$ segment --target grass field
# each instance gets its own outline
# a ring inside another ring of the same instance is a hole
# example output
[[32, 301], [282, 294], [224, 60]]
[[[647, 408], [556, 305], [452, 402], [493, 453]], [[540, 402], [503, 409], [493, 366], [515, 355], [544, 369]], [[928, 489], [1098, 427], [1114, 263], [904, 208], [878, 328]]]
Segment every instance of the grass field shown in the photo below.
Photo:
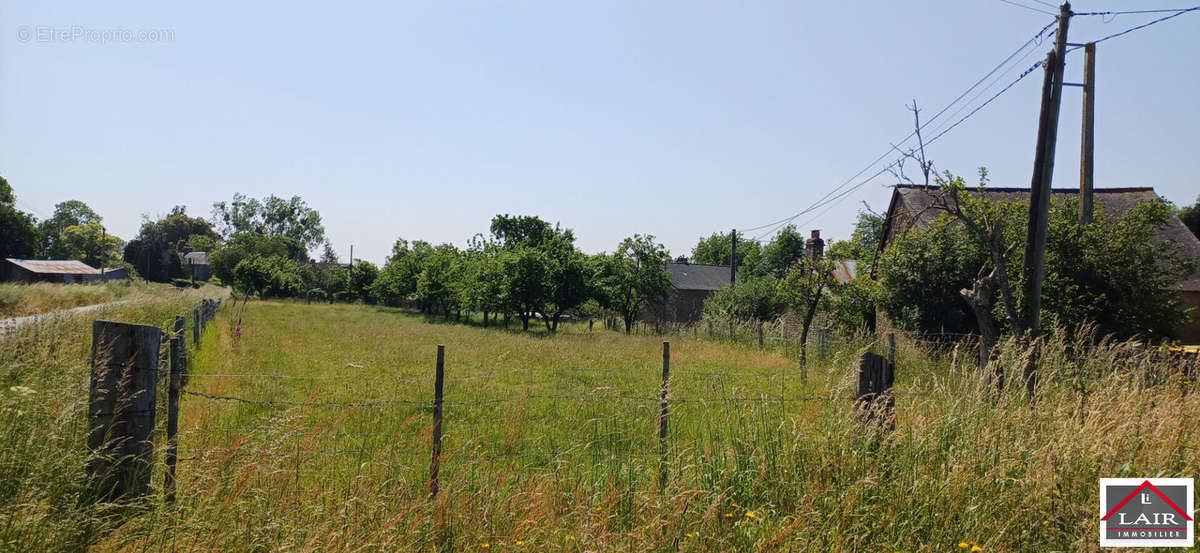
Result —
[[[1200, 400], [1161, 362], [1128, 344], [1102, 344], [1077, 361], [1067, 353], [1073, 345], [1060, 337], [1050, 340], [1039, 404], [1031, 410], [1018, 385], [993, 402], [965, 353], [933, 353], [900, 340], [895, 431], [864, 428], [852, 408], [853, 361], [866, 342], [839, 341], [802, 376], [789, 351], [682, 337], [627, 336], [575, 323], [553, 337], [431, 321], [403, 311], [363, 306], [252, 302], [242, 310], [224, 309], [194, 358], [187, 390], [221, 398], [185, 395], [181, 418], [179, 503], [170, 507], [151, 497], [137, 515], [119, 519], [76, 505], [82, 482], [86, 341], [80, 328], [57, 328], [50, 339], [29, 334], [0, 348], [5, 366], [0, 461], [0, 548], [11, 550], [191, 551], [959, 551], [959, 542], [976, 542], [986, 551], [1096, 551], [1098, 476], [1195, 476], [1200, 465]], [[446, 344], [445, 436], [439, 496], [428, 501], [434, 360], [438, 343]], [[663, 465], [657, 426], [663, 339], [671, 341], [670, 423]], [[187, 308], [170, 302], [112, 315], [166, 323], [172, 310]], [[1019, 375], [1024, 352], [1009, 345], [1001, 362]], [[240, 339], [233, 332], [238, 314], [244, 320]]]
[[67, 285], [48, 283], [0, 283], [0, 318], [16, 317], [36, 314], [139, 297], [153, 294], [156, 289], [163, 289], [167, 286], [124, 280], [98, 284], [77, 285]]

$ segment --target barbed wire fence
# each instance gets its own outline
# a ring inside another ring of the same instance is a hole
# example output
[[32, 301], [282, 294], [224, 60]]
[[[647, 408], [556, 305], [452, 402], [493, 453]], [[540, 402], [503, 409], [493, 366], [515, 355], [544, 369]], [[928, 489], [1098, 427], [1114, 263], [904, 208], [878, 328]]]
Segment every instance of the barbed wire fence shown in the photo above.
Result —
[[[885, 382], [870, 372], [872, 365], [860, 361], [858, 391], [824, 394], [746, 393], [747, 388], [719, 394], [671, 393], [671, 370], [670, 341], [663, 341], [662, 376], [655, 393], [619, 392], [606, 385], [584, 393], [533, 390], [490, 397], [445, 398], [445, 384], [476, 383], [548, 372], [564, 372], [630, 375], [629, 369], [596, 367], [570, 369], [522, 367], [445, 379], [444, 346], [438, 345], [438, 361], [430, 377], [362, 375], [305, 375], [241, 370], [198, 374], [187, 370], [189, 351], [184, 342], [186, 319], [180, 316], [168, 334], [153, 328], [153, 366], [112, 365], [106, 360], [127, 358], [145, 345], [138, 341], [113, 342], [106, 335], [123, 332], [140, 325], [96, 321], [93, 336], [94, 363], [89, 418], [91, 433], [104, 438], [89, 441], [93, 459], [107, 461], [89, 469], [97, 497], [114, 501], [148, 494], [155, 435], [166, 434], [163, 489], [166, 502], [175, 501], [177, 464], [216, 458], [227, 460], [249, 454], [257, 458], [271, 453], [292, 458], [294, 475], [321, 473], [302, 470], [300, 460], [330, 457], [372, 458], [383, 453], [396, 433], [378, 430], [320, 429], [321, 437], [341, 439], [311, 446], [296, 444], [294, 448], [274, 450], [239, 448], [249, 437], [280, 431], [275, 421], [265, 424], [178, 429], [182, 400], [220, 402], [260, 408], [354, 410], [404, 410], [408, 422], [422, 415], [431, 417], [432, 427], [428, 488], [430, 498], [437, 495], [443, 458], [441, 428], [444, 417], [458, 409], [540, 401], [562, 404], [578, 414], [588, 404], [627, 405], [606, 416], [588, 416], [585, 420], [596, 428], [593, 438], [608, 438], [615, 444], [628, 446], [621, 453], [622, 458], [655, 461], [664, 482], [669, 468], [668, 430], [672, 405], [708, 409], [717, 405], [759, 406], [851, 402], [863, 413], [882, 412], [884, 420], [891, 420], [895, 397], [890, 376], [894, 366], [894, 346], [885, 362], [890, 374]], [[206, 390], [202, 383], [213, 378], [312, 384], [343, 381], [434, 386], [431, 399], [388, 398], [336, 401], [316, 396], [317, 389], [312, 387], [309, 399], [263, 398]], [[551, 444], [548, 451], [507, 448], [490, 452], [487, 457], [550, 459], [589, 445]], [[793, 370], [776, 373], [703, 371], [684, 373], [701, 379], [773, 379], [806, 378], [803, 373]], [[199, 349], [205, 328], [220, 310], [220, 301], [206, 300], [193, 312], [193, 349]], [[649, 410], [643, 423], [650, 423], [656, 438], [634, 435], [643, 431], [618, 424], [630, 422], [634, 409]], [[189, 457], [178, 456], [181, 435], [189, 440], [202, 438], [229, 446], [216, 449], [188, 448]], [[132, 391], [124, 381], [131, 380], [131, 367], [154, 376], [140, 379]], [[130, 413], [147, 419], [150, 432], [136, 432], [147, 424], [129, 424]], [[167, 424], [155, 424], [154, 412], [165, 407]], [[122, 444], [149, 442], [149, 446], [133, 451], [122, 449]], [[359, 440], [357, 447], [338, 447], [343, 440]], [[638, 440], [659, 445], [632, 450]], [[160, 387], [166, 392], [166, 403], [154, 399]], [[149, 404], [136, 402], [139, 396], [150, 396]]]

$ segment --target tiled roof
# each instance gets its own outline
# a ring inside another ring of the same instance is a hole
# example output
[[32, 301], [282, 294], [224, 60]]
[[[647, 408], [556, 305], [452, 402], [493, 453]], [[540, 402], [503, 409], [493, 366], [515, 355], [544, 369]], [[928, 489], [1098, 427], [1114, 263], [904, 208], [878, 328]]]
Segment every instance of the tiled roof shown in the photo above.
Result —
[[668, 263], [666, 269], [670, 273], [671, 283], [676, 289], [685, 290], [720, 290], [730, 285], [730, 270], [728, 266], [681, 263]]

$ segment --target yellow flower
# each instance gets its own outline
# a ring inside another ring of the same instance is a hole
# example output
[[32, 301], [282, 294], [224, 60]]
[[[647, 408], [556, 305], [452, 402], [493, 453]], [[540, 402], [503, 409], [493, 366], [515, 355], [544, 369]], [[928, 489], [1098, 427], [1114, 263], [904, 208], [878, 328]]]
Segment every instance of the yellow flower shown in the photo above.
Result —
[[735, 507], [739, 507], [739, 504], [735, 502], [731, 504], [733, 505], [731, 506]]
[[733, 514], [731, 513], [727, 513], [723, 516], [726, 518], [732, 518], [733, 516]]
[[687, 538], [694, 538], [695, 536], [695, 534], [691, 532], [688, 532], [685, 534]]
[[516, 543], [517, 546], [522, 546], [524, 545], [524, 541], [518, 540]]
[[975, 545], [971, 547], [970, 551], [977, 553], [982, 551], [981, 547], [977, 545]]
[[484, 543], [480, 545], [481, 550], [482, 549], [489, 549], [490, 547], [490, 543]]
[[756, 515], [755, 513], [751, 511], [746, 513], [745, 516], [752, 519], [756, 517]]
[[966, 543], [968, 542], [960, 542], [958, 545], [958, 547], [966, 549], [970, 546]]
[[598, 506], [595, 508], [596, 512], [600, 512], [602, 511], [602, 507]]

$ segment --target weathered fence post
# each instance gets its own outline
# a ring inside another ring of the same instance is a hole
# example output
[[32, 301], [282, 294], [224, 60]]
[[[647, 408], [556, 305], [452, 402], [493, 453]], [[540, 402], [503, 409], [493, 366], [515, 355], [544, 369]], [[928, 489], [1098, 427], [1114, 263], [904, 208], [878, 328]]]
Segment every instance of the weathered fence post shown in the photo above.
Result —
[[[165, 498], [166, 502], [171, 503], [175, 501], [177, 450], [177, 441], [180, 397], [184, 367], [184, 346], [182, 334], [170, 338], [170, 370], [168, 396], [167, 445], [165, 456], [166, 473], [164, 482]], [[182, 317], [178, 317], [176, 327], [181, 327]]]
[[663, 348], [662, 381], [660, 395], [659, 437], [660, 447], [660, 490], [665, 487], [668, 469], [667, 461], [668, 403], [670, 360], [670, 341], [663, 341]]
[[892, 425], [894, 410], [894, 397], [892, 390], [894, 379], [894, 364], [889, 360], [875, 353], [867, 352], [858, 361], [858, 387], [855, 399], [855, 405], [861, 412], [861, 416], [865, 422], [870, 422], [877, 418], [883, 416], [885, 426], [890, 429]]
[[764, 346], [764, 335], [763, 322], [759, 320], [758, 329], [758, 346], [761, 350]]
[[440, 455], [442, 446], [442, 416], [444, 369], [444, 345], [440, 344], [437, 347], [437, 355], [435, 381], [435, 394], [433, 410], [432, 449], [430, 471], [430, 498], [436, 498], [439, 488]]
[[200, 344], [201, 328], [200, 308], [193, 308], [193, 341], [194, 347], [199, 347]]
[[896, 357], [896, 350], [895, 333], [888, 333], [888, 361], [894, 365]]
[[86, 466], [92, 498], [98, 502], [116, 501], [124, 498], [145, 495], [149, 489], [152, 464], [159, 349], [162, 333], [158, 327], [97, 320], [93, 325], [88, 415], [89, 429], [87, 444], [91, 454]]

